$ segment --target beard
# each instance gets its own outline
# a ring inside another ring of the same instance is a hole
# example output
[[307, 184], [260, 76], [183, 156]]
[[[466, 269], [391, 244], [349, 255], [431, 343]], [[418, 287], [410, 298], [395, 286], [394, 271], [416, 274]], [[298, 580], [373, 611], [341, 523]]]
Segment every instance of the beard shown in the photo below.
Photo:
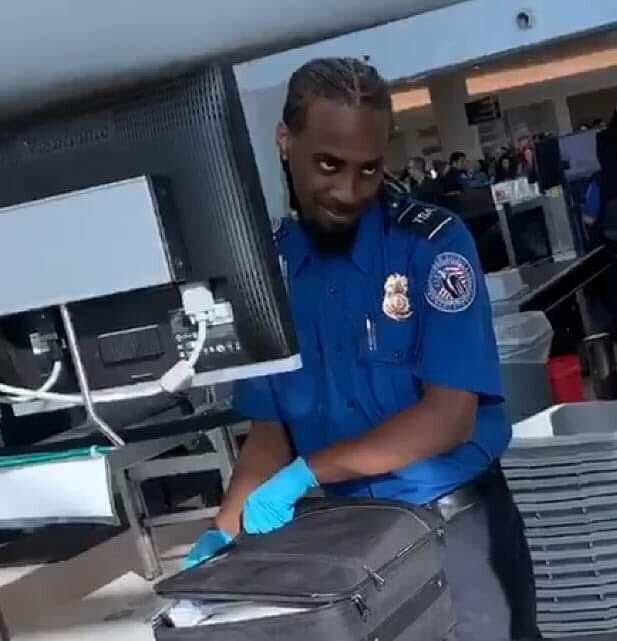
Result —
[[353, 226], [341, 224], [326, 227], [313, 218], [306, 215], [301, 206], [294, 188], [289, 163], [281, 159], [289, 194], [289, 200], [291, 208], [296, 211], [300, 225], [306, 233], [314, 247], [321, 253], [325, 255], [347, 255], [353, 247], [357, 235], [358, 225], [357, 221]]
[[343, 225], [339, 225], [327, 228], [313, 219], [307, 218], [300, 209], [298, 215], [299, 223], [310, 239], [312, 243], [319, 252], [326, 255], [345, 255], [351, 252], [354, 245], [357, 234], [358, 225], [357, 223], [352, 226]]

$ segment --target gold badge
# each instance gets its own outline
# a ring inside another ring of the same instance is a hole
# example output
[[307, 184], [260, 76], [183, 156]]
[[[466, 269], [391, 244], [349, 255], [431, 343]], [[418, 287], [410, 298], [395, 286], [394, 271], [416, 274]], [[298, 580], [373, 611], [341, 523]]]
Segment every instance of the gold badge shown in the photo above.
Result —
[[384, 285], [384, 297], [382, 307], [384, 314], [391, 319], [397, 321], [405, 320], [411, 317], [413, 313], [408, 296], [408, 290], [409, 286], [407, 277], [397, 273], [388, 276]]

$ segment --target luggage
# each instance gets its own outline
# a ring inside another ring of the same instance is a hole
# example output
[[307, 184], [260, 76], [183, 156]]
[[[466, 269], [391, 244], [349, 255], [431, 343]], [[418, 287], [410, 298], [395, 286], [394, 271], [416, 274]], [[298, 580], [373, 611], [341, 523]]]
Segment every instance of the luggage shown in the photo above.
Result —
[[431, 512], [397, 503], [368, 501], [333, 501], [320, 499], [304, 502], [292, 523], [269, 535], [243, 536], [209, 562], [161, 582], [156, 591], [171, 603], [153, 622], [157, 641], [440, 641], [448, 639], [453, 625], [449, 592], [442, 571], [442, 522]]

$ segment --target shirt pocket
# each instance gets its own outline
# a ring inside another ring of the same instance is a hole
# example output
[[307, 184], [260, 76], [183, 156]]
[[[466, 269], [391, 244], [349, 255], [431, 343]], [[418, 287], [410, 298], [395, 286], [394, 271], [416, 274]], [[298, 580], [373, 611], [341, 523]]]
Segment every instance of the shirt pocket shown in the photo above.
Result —
[[360, 378], [359, 385], [364, 388], [364, 395], [360, 394], [360, 402], [364, 404], [368, 413], [375, 414], [374, 420], [381, 421], [417, 403], [421, 393], [421, 387], [415, 373], [419, 350], [420, 327], [418, 315], [414, 313], [409, 319], [398, 321], [392, 320], [382, 313], [375, 319], [368, 322], [358, 346], [358, 370]]

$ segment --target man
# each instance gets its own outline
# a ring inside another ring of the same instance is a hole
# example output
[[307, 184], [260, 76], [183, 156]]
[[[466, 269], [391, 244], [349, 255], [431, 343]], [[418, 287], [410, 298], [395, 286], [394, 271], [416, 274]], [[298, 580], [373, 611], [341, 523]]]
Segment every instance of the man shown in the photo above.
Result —
[[468, 172], [467, 158], [465, 153], [461, 152], [454, 152], [450, 158], [450, 168], [443, 180], [443, 189], [445, 193], [463, 191], [470, 187], [471, 179]]
[[617, 190], [613, 189], [613, 198], [606, 198], [606, 192], [612, 188], [607, 186], [611, 181], [604, 176], [602, 172], [598, 172], [592, 178], [586, 192], [582, 210], [582, 217], [589, 250], [604, 244], [614, 247], [617, 242]]
[[407, 167], [407, 173], [410, 193], [418, 200], [426, 203], [437, 204], [442, 193], [441, 187], [439, 182], [432, 179], [426, 170], [426, 163], [423, 157], [415, 157], [409, 160]]
[[[614, 209], [617, 198], [617, 108], [616, 107], [606, 129], [599, 131], [596, 136], [597, 157], [601, 167], [599, 174], [597, 177], [601, 201], [601, 206], [603, 210], [607, 210], [609, 202], [611, 204], [610, 227], [614, 229]], [[606, 211], [604, 211], [604, 218], [606, 218]]]
[[392, 127], [392, 107], [387, 85], [373, 68], [353, 59], [312, 60], [293, 74], [276, 142], [288, 177], [297, 220], [287, 219], [274, 236], [286, 267], [289, 294], [304, 366], [296, 372], [245, 381], [235, 386], [235, 410], [254, 421], [213, 529], [203, 535], [187, 559], [189, 565], [205, 560], [242, 530], [265, 534], [292, 520], [295, 504], [309, 489], [319, 486], [336, 495], [398, 500], [431, 507], [447, 520], [444, 565], [453, 596], [459, 641], [499, 641], [510, 639], [510, 622], [516, 639], [536, 639], [533, 579], [521, 521], [496, 462], [510, 441], [510, 429], [504, 417], [497, 355], [488, 298], [472, 239], [463, 224], [445, 211], [420, 205], [402, 190], [391, 190], [383, 183], [384, 159]]

